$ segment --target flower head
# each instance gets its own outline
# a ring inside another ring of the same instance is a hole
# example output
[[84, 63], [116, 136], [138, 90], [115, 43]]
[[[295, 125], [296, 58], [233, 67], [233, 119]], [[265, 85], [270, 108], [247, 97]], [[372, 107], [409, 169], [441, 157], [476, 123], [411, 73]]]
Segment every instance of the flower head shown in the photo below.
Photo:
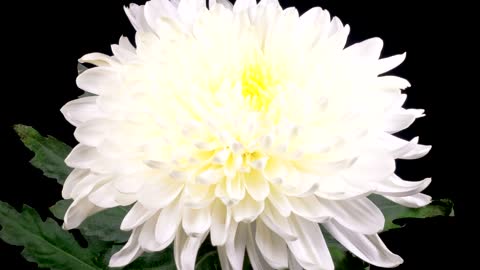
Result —
[[418, 138], [406, 142], [391, 134], [409, 127], [424, 111], [401, 108], [406, 97], [401, 90], [409, 86], [407, 80], [394, 76], [381, 76], [404, 61], [405, 54], [381, 59], [382, 39], [374, 38], [345, 47], [350, 28], [321, 8], [314, 8], [300, 16], [295, 8], [282, 9], [276, 0], [237, 0], [234, 6], [226, 0], [210, 0], [207, 8], [204, 0], [152, 0], [141, 6], [131, 4], [125, 11], [136, 30], [134, 47], [125, 36], [112, 48], [113, 56], [96, 53], [85, 55], [79, 61], [97, 65], [79, 75], [77, 83], [80, 88], [94, 95], [71, 101], [61, 109], [66, 119], [76, 127], [75, 136], [79, 143], [65, 161], [73, 169], [64, 186], [63, 197], [75, 199], [65, 216], [65, 229], [75, 228], [88, 216], [110, 207], [133, 205], [121, 224], [121, 230], [132, 230], [129, 242], [109, 260], [111, 266], [125, 266], [144, 252], [161, 251], [174, 242], [175, 259], [178, 269], [193, 269], [197, 251], [207, 236], [218, 249], [223, 269], [241, 269], [246, 249], [254, 269], [287, 268], [330, 269], [334, 267], [319, 224], [355, 255], [372, 264], [392, 268], [403, 260], [388, 250], [377, 235], [384, 227], [384, 215], [366, 196], [376, 193], [398, 203], [413, 207], [423, 206], [431, 200], [420, 192], [430, 184], [430, 178], [417, 182], [404, 181], [395, 175], [395, 159], [415, 159], [425, 155], [431, 147], [418, 144]]

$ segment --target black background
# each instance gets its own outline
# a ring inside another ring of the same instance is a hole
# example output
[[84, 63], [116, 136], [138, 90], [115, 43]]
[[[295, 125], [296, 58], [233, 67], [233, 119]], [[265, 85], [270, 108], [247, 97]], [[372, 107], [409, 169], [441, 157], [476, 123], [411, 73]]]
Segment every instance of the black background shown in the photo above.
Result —
[[[2, 56], [8, 71], [3, 73], [1, 128], [3, 161], [0, 200], [8, 202], [19, 209], [23, 203], [33, 206], [45, 217], [49, 216], [48, 208], [60, 198], [61, 187], [28, 164], [32, 154], [22, 146], [12, 129], [13, 124], [20, 123], [32, 125], [43, 134], [50, 134], [74, 146], [73, 129], [63, 118], [59, 110], [68, 101], [74, 99], [82, 93], [75, 85], [77, 59], [86, 53], [95, 52], [110, 53], [109, 45], [115, 43], [122, 34], [132, 39], [134, 32], [123, 12], [123, 6], [131, 1], [82, 0], [78, 1], [38, 1], [13, 3], [3, 9], [3, 23], [5, 30], [2, 42], [7, 46]], [[409, 80], [413, 86], [407, 90], [407, 107], [426, 109], [427, 116], [416, 121], [408, 130], [401, 133], [403, 138], [412, 138], [418, 135], [422, 144], [434, 144], [432, 152], [426, 157], [420, 160], [397, 163], [399, 175], [405, 179], [419, 180], [432, 175], [434, 181], [425, 192], [435, 198], [453, 198], [457, 218], [436, 218], [409, 222], [405, 229], [384, 234], [382, 237], [390, 249], [404, 258], [405, 263], [397, 269], [464, 269], [455, 265], [459, 252], [459, 221], [465, 214], [465, 202], [460, 194], [459, 181], [454, 181], [437, 165], [437, 157], [443, 158], [445, 154], [437, 132], [433, 128], [433, 118], [437, 119], [437, 108], [433, 108], [433, 101], [439, 92], [449, 91], [444, 78], [439, 78], [440, 71], [447, 64], [438, 62], [438, 53], [449, 54], [445, 40], [452, 32], [440, 27], [440, 22], [447, 18], [436, 10], [438, 5], [429, 4], [419, 5], [418, 0], [362, 1], [328, 0], [296, 1], [281, 1], [284, 7], [295, 5], [301, 12], [315, 6], [321, 6], [352, 27], [349, 44], [377, 36], [384, 40], [383, 56], [407, 52], [407, 60], [392, 72]], [[21, 248], [9, 246], [0, 242], [0, 264], [10, 263], [17, 269], [36, 269], [36, 265], [25, 262], [20, 254]]]

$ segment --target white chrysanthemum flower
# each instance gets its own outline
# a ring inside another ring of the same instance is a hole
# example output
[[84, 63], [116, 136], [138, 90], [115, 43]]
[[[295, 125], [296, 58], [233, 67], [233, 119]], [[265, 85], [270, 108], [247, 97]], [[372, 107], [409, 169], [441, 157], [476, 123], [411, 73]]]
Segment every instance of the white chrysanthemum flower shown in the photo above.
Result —
[[391, 135], [408, 127], [424, 110], [402, 109], [406, 96], [400, 91], [410, 85], [406, 80], [393, 76], [378, 76], [400, 65], [406, 54], [379, 59], [383, 40], [373, 38], [345, 48], [349, 27], [325, 10], [314, 8], [300, 16], [295, 8], [282, 9], [276, 0], [239, 0], [233, 5], [226, 0], [210, 0], [208, 9], [204, 0], [151, 0], [145, 6], [131, 5], [125, 11], [136, 30], [135, 47], [124, 37], [112, 48], [113, 56], [96, 53], [86, 55], [79, 61], [97, 65], [78, 76], [77, 83], [80, 88], [95, 95], [74, 100], [63, 107], [62, 111], [69, 122], [76, 126], [75, 136], [79, 142], [65, 162], [74, 169], [64, 185], [63, 197], [75, 199], [65, 216], [65, 229], [75, 228], [88, 216], [104, 209], [118, 206], [134, 205], [121, 223], [121, 230], [132, 230], [129, 242], [109, 260], [111, 266], [124, 266], [145, 252], [161, 251], [174, 242], [175, 261], [178, 269], [193, 269], [198, 249], [209, 234], [212, 245], [217, 246], [223, 269], [241, 269], [246, 249], [254, 269], [334, 269], [321, 229], [325, 229], [351, 252], [368, 263], [384, 267], [395, 267], [403, 260], [388, 250], [377, 235], [384, 227], [384, 215], [366, 196], [373, 193], [410, 207], [424, 206], [430, 202], [430, 197], [419, 193], [429, 185], [430, 179], [417, 182], [404, 181], [394, 174], [396, 159], [416, 159], [425, 155], [431, 147], [418, 144], [418, 137], [408, 142]]

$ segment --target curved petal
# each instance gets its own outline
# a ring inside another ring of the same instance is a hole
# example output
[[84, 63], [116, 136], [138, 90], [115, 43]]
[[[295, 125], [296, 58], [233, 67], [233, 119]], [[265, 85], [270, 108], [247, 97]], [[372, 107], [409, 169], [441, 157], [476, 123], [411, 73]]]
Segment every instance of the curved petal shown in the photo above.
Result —
[[406, 181], [402, 180], [399, 176], [394, 175], [386, 181], [378, 183], [375, 193], [388, 196], [399, 197], [403, 197], [407, 196], [414, 195], [423, 191], [431, 182], [431, 178], [426, 178], [421, 181], [414, 181], [416, 182]]
[[225, 246], [219, 246], [217, 249], [220, 263], [221, 267], [222, 270], [232, 270], [232, 268], [228, 259]]
[[246, 195], [244, 199], [237, 204], [232, 207], [233, 215], [235, 221], [238, 222], [251, 222], [257, 218], [263, 210], [264, 208], [264, 203], [263, 201], [259, 202], [254, 200], [248, 195]]
[[184, 187], [183, 183], [164, 178], [158, 182], [144, 185], [141, 190], [138, 194], [138, 201], [148, 208], [155, 209], [159, 209], [165, 207], [175, 200], [180, 194]]
[[230, 226], [230, 232], [229, 237], [225, 245], [225, 250], [231, 266], [233, 270], [239, 270], [243, 269], [244, 257], [247, 239], [247, 225], [244, 223], [235, 223]]
[[153, 216], [158, 210], [149, 209], [143, 206], [141, 203], [137, 202], [129, 211], [122, 221], [120, 228], [122, 230], [126, 231], [131, 230], [141, 225], [147, 220]]
[[112, 182], [108, 182], [94, 191], [88, 195], [88, 199], [93, 203], [98, 206], [104, 208], [112, 208], [120, 205], [117, 201], [117, 197], [121, 194], [114, 188]]
[[288, 198], [292, 208], [292, 212], [299, 216], [309, 220], [317, 223], [321, 223], [331, 217], [332, 213], [325, 208], [322, 204], [317, 197], [312, 195], [307, 197], [302, 198], [290, 197]]
[[254, 200], [258, 201], [262, 201], [266, 199], [270, 192], [269, 185], [269, 184], [266, 180], [262, 174], [255, 170], [252, 171], [252, 172], [246, 175], [245, 176], [244, 181], [245, 187], [247, 191]]
[[287, 218], [284, 217], [267, 202], [264, 210], [260, 217], [264, 224], [271, 230], [280, 236], [286, 241], [293, 241], [297, 239], [297, 237], [294, 233]]
[[403, 262], [402, 258], [388, 250], [377, 234], [371, 235], [365, 235], [351, 231], [334, 221], [323, 224], [333, 237], [338, 241], [346, 248], [361, 259], [376, 266], [389, 268], [397, 266]]
[[394, 173], [395, 169], [395, 162], [394, 158], [390, 155], [382, 151], [376, 151], [372, 150], [362, 155], [360, 155], [356, 162], [349, 169], [343, 173], [343, 177], [352, 185], [364, 188], [373, 189], [373, 187], [367, 185], [372, 185], [376, 182], [382, 181], [386, 179]]
[[355, 57], [369, 58], [373, 60], [378, 60], [380, 57], [381, 51], [383, 47], [383, 43], [382, 39], [378, 38], [371, 38], [352, 45], [344, 50], [344, 54]]
[[98, 159], [98, 153], [96, 149], [95, 148], [80, 144], [76, 145], [70, 153], [65, 160], [66, 165], [73, 168], [89, 169], [94, 162]]
[[[201, 245], [205, 239], [208, 233], [204, 233], [198, 237], [187, 237], [184, 242], [180, 250], [180, 254], [179, 258], [180, 260], [177, 264], [178, 269], [187, 270], [195, 270], [195, 263], [198, 251]], [[174, 251], [177, 252], [177, 250]]]
[[139, 240], [138, 240], [142, 249], [148, 251], [153, 252], [160, 251], [166, 248], [170, 243], [166, 244], [157, 242], [155, 238], [155, 230], [156, 224], [158, 221], [158, 214], [157, 214], [152, 217], [142, 226], [140, 235], [139, 236]]
[[81, 169], [74, 169], [69, 175], [65, 181], [63, 186], [62, 193], [62, 197], [65, 199], [71, 199], [72, 197], [71, 195], [73, 190], [77, 184], [81, 182], [89, 173], [89, 170]]
[[76, 82], [78, 87], [83, 90], [98, 95], [108, 93], [112, 91], [118, 90], [121, 86], [119, 78], [119, 74], [112, 68], [108, 67], [95, 67], [87, 70], [82, 73], [77, 77]]
[[75, 131], [74, 136], [77, 140], [79, 142], [85, 145], [94, 147], [98, 146], [107, 138], [111, 136], [110, 132], [113, 128], [114, 124], [111, 120], [107, 119], [94, 119], [85, 122], [79, 125]]
[[86, 218], [104, 209], [99, 207], [98, 207], [92, 203], [86, 198], [80, 198], [82, 199], [77, 199], [71, 204], [66, 212], [64, 220], [63, 228], [67, 230], [73, 229], [78, 227]]
[[211, 219], [211, 206], [206, 206], [208, 207], [198, 209], [186, 208], [183, 211], [183, 215], [182, 222], [183, 228], [186, 234], [191, 237], [198, 237], [203, 234], [207, 232], [210, 228], [212, 220]]
[[212, 204], [212, 220], [211, 224], [210, 233], [211, 241], [213, 246], [220, 246], [224, 245], [227, 240], [232, 217], [231, 216], [231, 209], [226, 207], [221, 201], [217, 200]]
[[425, 194], [419, 193], [414, 195], [405, 197], [399, 197], [383, 196], [386, 198], [394, 202], [407, 207], [416, 208], [423, 207], [431, 203], [431, 197]]
[[247, 225], [247, 238], [246, 243], [247, 241], [246, 247], [249, 259], [251, 265], [254, 270], [273, 270], [268, 264], [263, 257], [258, 248], [255, 242], [254, 228], [252, 227], [255, 227], [252, 223]]
[[383, 214], [373, 202], [366, 198], [357, 198], [357, 199], [333, 201], [319, 199], [322, 207], [327, 209], [331, 216], [339, 223], [351, 230], [359, 233], [368, 234], [376, 234], [384, 228], [385, 220]]
[[106, 115], [101, 111], [96, 103], [98, 96], [89, 96], [87, 97], [80, 98], [69, 102], [62, 107], [60, 111], [61, 111], [67, 121], [73, 125], [78, 126], [83, 123], [89, 120], [97, 118], [101, 118]]
[[268, 200], [282, 216], [287, 217], [290, 215], [291, 211], [291, 206], [286, 196], [284, 195], [280, 192], [272, 185], [270, 187], [270, 194], [268, 198]]
[[159, 244], [167, 246], [173, 242], [176, 233], [179, 229], [180, 224], [182, 215], [181, 210], [182, 205], [178, 199], [163, 209], [161, 211], [158, 218], [155, 229], [155, 239]]
[[300, 265], [306, 269], [334, 269], [334, 265], [319, 225], [316, 223], [308, 221], [296, 215], [292, 215], [289, 219], [294, 230], [299, 239], [293, 241], [287, 242], [289, 249], [293, 254]]
[[134, 229], [127, 243], [123, 247], [123, 248], [112, 256], [109, 261], [109, 267], [122, 267], [128, 264], [140, 256], [143, 253], [138, 240], [142, 227]]
[[377, 62], [377, 74], [382, 74], [391, 70], [398, 66], [404, 61], [406, 57], [406, 52], [402, 54], [396, 55], [389, 57], [381, 59]]
[[79, 62], [83, 64], [84, 63], [89, 63], [98, 66], [111, 66], [116, 64], [116, 63], [113, 58], [109, 56], [101, 53], [91, 53], [83, 56], [79, 59]]
[[[284, 240], [279, 236], [270, 230], [261, 220], [257, 220], [256, 224], [255, 241], [258, 247], [257, 250], [259, 250], [263, 256], [265, 260], [272, 268], [276, 269], [287, 268], [288, 266], [288, 251], [287, 246]], [[249, 254], [249, 258], [251, 257]]]

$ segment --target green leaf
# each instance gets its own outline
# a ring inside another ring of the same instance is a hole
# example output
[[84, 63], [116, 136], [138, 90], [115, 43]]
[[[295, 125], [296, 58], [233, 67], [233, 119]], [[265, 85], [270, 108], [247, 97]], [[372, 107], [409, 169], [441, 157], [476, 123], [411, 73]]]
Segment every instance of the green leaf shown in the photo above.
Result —
[[45, 137], [43, 136], [32, 127], [24, 125], [16, 125], [13, 127], [26, 147], [35, 153], [34, 158], [30, 161], [33, 166], [43, 171], [44, 175], [50, 178], [56, 179], [58, 183], [63, 184], [71, 169], [67, 167], [64, 161], [67, 156], [71, 151], [71, 147], [51, 136]]
[[395, 220], [399, 219], [408, 218], [425, 218], [439, 216], [448, 216], [452, 214], [453, 208], [453, 202], [448, 199], [444, 199], [438, 200], [433, 202], [427, 206], [419, 208], [411, 208], [405, 207], [389, 200], [379, 195], [372, 195], [368, 197], [378, 206], [383, 213], [385, 217], [385, 226], [383, 231], [386, 231], [397, 228], [403, 227], [395, 223]]
[[203, 254], [203, 256], [198, 257], [197, 260], [195, 268], [197, 270], [205, 270], [216, 269], [221, 270], [221, 267], [220, 262], [218, 256], [218, 252], [215, 250], [210, 251], [210, 252]]
[[[117, 207], [115, 208], [107, 209], [88, 218], [81, 224], [79, 228], [83, 235], [88, 236], [94, 236], [103, 241], [121, 243], [127, 242], [130, 232], [120, 231], [120, 225], [129, 208], [127, 207]], [[49, 208], [50, 210], [56, 218], [63, 220], [65, 213], [72, 201], [70, 200], [59, 200], [56, 204]]]
[[24, 247], [22, 254], [28, 261], [37, 263], [40, 268], [49, 268], [55, 270], [92, 270], [105, 269], [95, 264], [96, 254], [92, 253], [89, 249], [83, 248], [77, 243], [71, 234], [61, 229], [59, 225], [52, 219], [48, 218], [44, 223], [35, 210], [27, 206], [24, 207], [21, 213], [17, 212], [13, 207], [6, 203], [0, 201], [0, 225], [2, 229], [0, 232], [0, 238], [9, 244]]

